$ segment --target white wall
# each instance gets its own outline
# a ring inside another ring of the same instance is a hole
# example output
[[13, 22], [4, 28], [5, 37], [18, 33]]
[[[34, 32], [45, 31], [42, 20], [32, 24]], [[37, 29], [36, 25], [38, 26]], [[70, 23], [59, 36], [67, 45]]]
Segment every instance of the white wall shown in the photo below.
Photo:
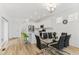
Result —
[[[78, 37], [79, 33], [79, 7], [76, 6], [79, 6], [79, 4], [65, 4], [63, 5], [64, 7], [68, 5], [67, 9], [63, 9], [65, 10], [61, 11], [61, 15], [60, 13], [57, 14], [54, 15], [56, 15], [55, 19], [54, 17], [52, 21], [54, 24], [52, 26], [54, 27], [54, 31], [58, 31], [56, 32], [61, 33], [63, 31], [64, 32], [68, 32], [66, 33], [71, 34], [70, 44], [76, 47], [79, 47], [79, 35]], [[59, 15], [60, 14], [60, 17], [61, 16], [65, 18], [66, 17], [67, 19], [66, 15], [67, 16], [71, 14], [75, 14], [73, 13], [78, 13], [78, 19], [77, 20], [73, 19], [75, 20], [70, 22], [66, 25], [65, 25], [61, 23], [57, 24], [56, 22], [56, 18], [59, 17]], [[54, 21], [53, 22], [53, 20], [54, 20]]]
[[68, 32], [66, 33], [71, 34], [70, 43], [70, 44], [74, 46], [79, 47], [79, 35], [78, 37], [79, 33], [78, 30], [79, 32], [79, 21], [73, 21], [68, 23], [67, 25], [60, 23], [57, 24], [56, 21], [57, 20], [51, 22], [55, 23], [53, 24], [52, 25], [54, 29], [52, 30], [55, 31], [58, 33], [59, 36], [62, 32]]
[[17, 21], [17, 19], [13, 19], [9, 20], [9, 38], [15, 37], [19, 37], [20, 35], [20, 28], [22, 24], [21, 25], [21, 21]]

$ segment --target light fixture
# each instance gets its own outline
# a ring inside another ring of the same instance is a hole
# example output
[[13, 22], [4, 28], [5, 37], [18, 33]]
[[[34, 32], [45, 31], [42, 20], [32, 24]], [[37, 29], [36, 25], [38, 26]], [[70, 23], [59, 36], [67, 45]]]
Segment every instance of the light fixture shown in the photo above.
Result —
[[56, 6], [56, 3], [45, 3], [47, 4], [43, 4], [45, 5], [47, 10], [51, 13], [55, 10]]

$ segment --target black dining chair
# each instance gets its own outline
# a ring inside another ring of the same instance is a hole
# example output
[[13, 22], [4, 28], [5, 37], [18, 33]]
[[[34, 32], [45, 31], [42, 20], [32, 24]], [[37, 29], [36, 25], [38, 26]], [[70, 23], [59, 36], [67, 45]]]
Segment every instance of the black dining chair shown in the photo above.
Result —
[[56, 40], [58, 37], [56, 32], [53, 32], [53, 42], [58, 42]]
[[40, 37], [37, 35], [35, 35], [36, 39], [36, 44], [39, 49], [42, 49], [47, 47], [47, 45], [41, 43]]
[[58, 42], [55, 44], [50, 45], [60, 50], [64, 48], [64, 44], [65, 36], [63, 35], [61, 35]]
[[49, 38], [48, 37], [48, 34], [45, 32], [42, 33], [42, 38], [45, 39]]
[[52, 32], [48, 32], [48, 38], [51, 39], [53, 38], [53, 36]]
[[39, 31], [39, 35], [41, 39], [42, 37], [42, 31]]
[[64, 47], [68, 47], [69, 46], [69, 42], [71, 35], [67, 35], [64, 41]]

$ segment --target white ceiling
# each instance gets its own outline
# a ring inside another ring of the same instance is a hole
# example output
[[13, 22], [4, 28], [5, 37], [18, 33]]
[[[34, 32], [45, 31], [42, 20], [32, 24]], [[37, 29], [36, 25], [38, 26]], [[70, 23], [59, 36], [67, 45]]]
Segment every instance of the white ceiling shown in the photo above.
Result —
[[0, 4], [4, 13], [10, 17], [14, 19], [20, 19], [33, 18], [39, 18], [41, 16], [48, 14], [48, 11], [43, 7], [41, 3], [34, 3], [36, 4], [32, 3], [11, 3], [13, 4], [9, 3], [10, 4], [6, 3], [8, 4]]
[[[45, 15], [49, 15], [50, 14], [47, 9], [43, 6], [42, 7], [43, 3], [0, 3], [0, 12], [2, 12], [2, 13], [1, 17], [2, 16], [6, 15], [5, 19], [6, 18], [10, 19], [8, 18], [13, 19], [25, 19], [29, 18], [34, 19], [38, 19], [45, 16]], [[67, 3], [64, 3], [57, 5], [55, 12], [53, 12], [53, 16], [60, 16], [62, 14], [63, 15], [74, 11], [75, 10], [73, 9], [78, 10], [77, 8], [79, 8], [79, 4], [75, 3], [76, 4]], [[77, 7], [74, 7], [75, 6]], [[69, 12], [69, 10], [70, 10], [70, 11]]]

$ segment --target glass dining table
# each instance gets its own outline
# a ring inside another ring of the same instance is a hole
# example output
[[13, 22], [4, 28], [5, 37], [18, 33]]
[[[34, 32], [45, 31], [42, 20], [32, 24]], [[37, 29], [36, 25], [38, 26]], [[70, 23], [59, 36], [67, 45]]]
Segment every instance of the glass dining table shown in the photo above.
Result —
[[52, 38], [53, 39], [41, 39], [41, 42], [47, 45], [48, 46], [54, 44], [55, 44], [59, 41], [57, 41]]

